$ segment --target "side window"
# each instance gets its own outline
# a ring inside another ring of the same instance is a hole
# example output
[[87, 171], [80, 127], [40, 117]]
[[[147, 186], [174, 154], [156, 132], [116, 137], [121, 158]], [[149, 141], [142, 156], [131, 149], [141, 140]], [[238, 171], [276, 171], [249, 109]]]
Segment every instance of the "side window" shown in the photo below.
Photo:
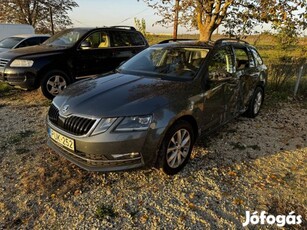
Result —
[[131, 44], [134, 46], [141, 46], [145, 45], [145, 43], [141, 34], [132, 32], [130, 32]]
[[41, 44], [46, 41], [49, 37], [40, 37], [40, 43], [38, 44]]
[[90, 49], [101, 48], [110, 47], [110, 39], [107, 33], [105, 32], [98, 31], [91, 34], [84, 40], [89, 43]]
[[241, 70], [249, 67], [249, 59], [248, 54], [246, 49], [242, 48], [236, 48], [235, 46], [234, 51], [235, 49], [236, 63], [236, 68], [237, 70]]
[[20, 48], [28, 46], [27, 45], [27, 40], [25, 40], [21, 42], [16, 48]]
[[24, 40], [24, 41], [19, 44], [17, 48], [19, 48], [23, 47], [36, 45], [40, 44], [40, 41], [38, 37], [32, 37], [34, 38], [29, 38]]
[[232, 73], [234, 72], [234, 68], [232, 55], [232, 51], [229, 46], [225, 47], [224, 47], [216, 51], [211, 60], [209, 66], [209, 78], [213, 80], [216, 78], [220, 77], [220, 75], [225, 75], [228, 73]]
[[263, 63], [262, 59], [259, 54], [255, 49], [251, 49], [253, 55], [256, 62], [256, 66], [260, 65], [264, 64]]
[[118, 32], [120, 31], [115, 31], [111, 34], [113, 34], [113, 46], [116, 47], [132, 46], [132, 44], [130, 34], [129, 32], [122, 31]]

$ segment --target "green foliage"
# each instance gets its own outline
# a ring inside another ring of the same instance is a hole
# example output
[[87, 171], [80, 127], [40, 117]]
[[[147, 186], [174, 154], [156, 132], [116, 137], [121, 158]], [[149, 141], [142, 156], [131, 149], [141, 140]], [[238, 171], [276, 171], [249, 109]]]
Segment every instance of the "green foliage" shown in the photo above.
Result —
[[13, 87], [9, 86], [9, 85], [3, 82], [0, 82], [0, 96], [6, 95], [11, 91]]
[[79, 5], [73, 0], [55, 0], [51, 1], [33, 0], [0, 0], [0, 23], [14, 23], [27, 24], [31, 25], [35, 28], [36, 32], [49, 33], [51, 32], [51, 23], [50, 10], [52, 13], [52, 17], [54, 25], [56, 31], [61, 30], [67, 26], [73, 24], [68, 16], [68, 12]]
[[134, 22], [135, 26], [139, 32], [140, 31], [144, 36], [145, 38], [146, 36], [146, 22], [144, 18], [140, 19], [142, 20], [135, 18], [134, 17]]
[[[307, 8], [306, 1], [298, 0], [280, 1], [282, 0], [264, 0], [260, 1], [248, 0], [231, 0], [219, 1], [221, 0], [203, 1], [181, 0], [179, 2], [179, 25], [189, 28], [197, 28], [200, 32], [200, 40], [210, 40], [214, 30], [222, 24], [226, 27], [226, 31], [231, 35], [237, 37], [241, 37], [255, 32], [253, 28], [257, 25], [261, 25], [264, 23], [272, 23], [275, 29], [283, 28], [285, 26], [292, 25], [296, 32], [307, 27], [305, 21]], [[150, 7], [155, 10], [157, 15], [161, 16], [162, 19], [156, 22], [164, 26], [167, 26], [174, 23], [174, 8], [176, 1], [172, 0], [159, 1], [155, 0], [142, 0]]]
[[112, 206], [109, 206], [107, 205], [102, 204], [97, 208], [96, 213], [96, 217], [101, 220], [108, 216], [112, 218], [117, 216], [118, 215], [114, 210]]
[[277, 38], [278, 44], [281, 49], [286, 49], [292, 47], [290, 46], [295, 46], [298, 42], [298, 33], [295, 27], [291, 26], [292, 27], [286, 26], [284, 26], [279, 28], [278, 33], [276, 36]]

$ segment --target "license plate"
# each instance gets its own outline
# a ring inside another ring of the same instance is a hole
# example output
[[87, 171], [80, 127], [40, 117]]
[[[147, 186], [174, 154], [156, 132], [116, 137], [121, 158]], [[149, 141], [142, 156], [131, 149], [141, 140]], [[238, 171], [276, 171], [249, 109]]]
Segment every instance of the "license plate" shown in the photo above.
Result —
[[73, 151], [75, 150], [74, 140], [64, 136], [57, 132], [49, 128], [49, 135], [51, 138], [52, 139], [56, 142], [69, 149]]

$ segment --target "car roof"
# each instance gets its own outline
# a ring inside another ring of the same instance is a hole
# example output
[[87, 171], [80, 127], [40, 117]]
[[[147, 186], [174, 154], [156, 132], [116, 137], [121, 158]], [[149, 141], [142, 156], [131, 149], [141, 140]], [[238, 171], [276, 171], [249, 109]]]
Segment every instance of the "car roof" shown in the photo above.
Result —
[[170, 39], [162, 41], [154, 46], [159, 47], [188, 47], [207, 48], [212, 48], [216, 46], [230, 45], [238, 47], [244, 47], [248, 46], [249, 47], [253, 47], [247, 42], [243, 40], [228, 38], [223, 38], [215, 41], [211, 41], [211, 40], [206, 42], [192, 39]]
[[185, 47], [206, 48], [213, 48], [212, 42], [205, 42], [197, 40], [180, 39], [176, 39], [176, 40], [171, 39], [169, 40], [165, 40], [157, 44], [153, 45], [155, 47]]
[[10, 36], [11, 37], [25, 38], [38, 37], [50, 37], [50, 35], [48, 34], [19, 34]]

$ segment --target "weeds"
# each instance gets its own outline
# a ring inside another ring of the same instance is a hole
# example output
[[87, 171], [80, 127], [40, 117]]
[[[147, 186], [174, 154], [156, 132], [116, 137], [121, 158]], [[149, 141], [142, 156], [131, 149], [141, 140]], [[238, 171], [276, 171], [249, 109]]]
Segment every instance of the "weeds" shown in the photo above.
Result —
[[12, 136], [8, 142], [9, 145], [13, 145], [18, 143], [22, 141], [22, 139], [26, 138], [30, 136], [36, 132], [29, 130], [25, 130], [27, 131], [22, 131]]
[[110, 217], [112, 218], [117, 216], [117, 214], [114, 210], [112, 206], [102, 204], [97, 208], [96, 213], [96, 217], [101, 220], [105, 218], [106, 217]]
[[0, 96], [4, 96], [8, 95], [13, 88], [14, 87], [10, 86], [7, 84], [3, 82], [0, 82]]

